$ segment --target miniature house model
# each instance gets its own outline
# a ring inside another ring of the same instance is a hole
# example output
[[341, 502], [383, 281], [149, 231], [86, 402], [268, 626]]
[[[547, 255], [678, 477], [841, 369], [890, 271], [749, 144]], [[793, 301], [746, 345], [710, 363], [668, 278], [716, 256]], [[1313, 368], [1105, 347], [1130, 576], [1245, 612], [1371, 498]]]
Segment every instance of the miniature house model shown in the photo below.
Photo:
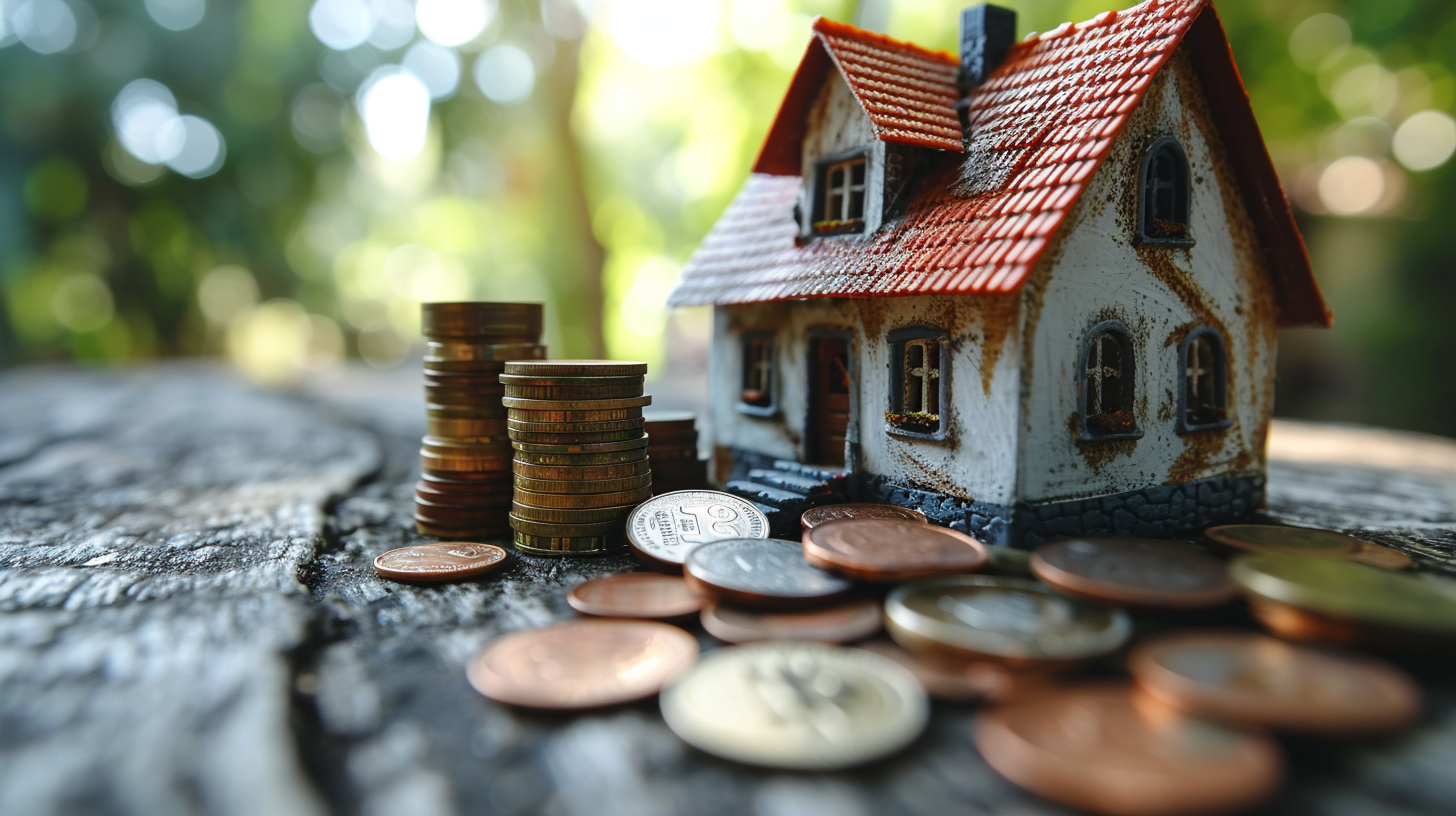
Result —
[[1261, 507], [1278, 327], [1330, 325], [1298, 230], [1261, 138], [1220, 21], [1208, 0], [1152, 0], [1015, 42], [1015, 12], [984, 5], [963, 12], [960, 58], [819, 18], [748, 182], [688, 264], [669, 304], [714, 306], [710, 380], [715, 474], [734, 491], [780, 508], [828, 494], [921, 507], [933, 518], [995, 543], [1030, 543], [1061, 535], [1166, 535], [1237, 517]]

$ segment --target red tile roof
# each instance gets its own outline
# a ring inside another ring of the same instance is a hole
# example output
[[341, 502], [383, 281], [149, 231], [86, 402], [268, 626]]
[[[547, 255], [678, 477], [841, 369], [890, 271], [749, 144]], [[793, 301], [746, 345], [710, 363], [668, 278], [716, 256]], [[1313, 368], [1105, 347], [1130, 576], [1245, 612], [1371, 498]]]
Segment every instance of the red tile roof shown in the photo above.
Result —
[[[1265, 149], [1219, 21], [1208, 0], [1150, 0], [1123, 12], [1105, 12], [1087, 23], [1070, 24], [1014, 45], [1003, 63], [970, 96], [970, 142], [962, 146], [956, 111], [956, 57], [821, 19], [748, 182], [692, 258], [669, 302], [673, 305], [740, 303], [812, 297], [847, 297], [1016, 292], [1028, 277], [1160, 68], [1185, 37], [1276, 278], [1280, 325], [1329, 325], [1329, 314], [1315, 283], [1304, 246]], [[806, 116], [832, 65], [850, 84], [882, 140], [967, 153], [935, 162], [900, 216], [871, 236], [799, 242], [792, 212], [800, 187], [800, 155]]]

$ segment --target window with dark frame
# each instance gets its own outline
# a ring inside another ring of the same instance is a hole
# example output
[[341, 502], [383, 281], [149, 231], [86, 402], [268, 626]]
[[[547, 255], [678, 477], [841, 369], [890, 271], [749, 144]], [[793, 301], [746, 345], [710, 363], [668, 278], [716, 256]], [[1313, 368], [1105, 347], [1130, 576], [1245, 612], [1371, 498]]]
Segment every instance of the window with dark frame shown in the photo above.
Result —
[[1124, 437], [1138, 434], [1133, 410], [1135, 362], [1130, 335], [1120, 323], [1108, 322], [1095, 327], [1084, 350], [1083, 395], [1082, 415], [1085, 432], [1088, 437]]
[[1226, 371], [1227, 365], [1222, 338], [1214, 329], [1205, 327], [1190, 334], [1183, 343], [1181, 355], [1182, 367], [1182, 430], [1196, 430], [1226, 426], [1228, 422], [1226, 387]]
[[846, 227], [862, 223], [865, 217], [866, 181], [867, 160], [865, 156], [861, 155], [827, 164], [823, 167], [821, 179], [821, 207], [814, 225], [817, 230], [832, 232]]
[[763, 334], [750, 334], [743, 336], [742, 377], [740, 401], [745, 405], [761, 409], [771, 408], [773, 404], [774, 358], [773, 339], [771, 335]]
[[937, 436], [944, 431], [944, 404], [946, 397], [944, 371], [946, 363], [945, 334], [934, 329], [913, 328], [892, 333], [890, 338], [892, 357], [891, 405], [885, 416], [891, 430], [905, 434]]
[[1170, 137], [1163, 137], [1156, 140], [1148, 149], [1142, 165], [1140, 235], [1144, 242], [1189, 246], [1193, 243], [1189, 226], [1190, 220], [1191, 181], [1187, 159], [1179, 143]]

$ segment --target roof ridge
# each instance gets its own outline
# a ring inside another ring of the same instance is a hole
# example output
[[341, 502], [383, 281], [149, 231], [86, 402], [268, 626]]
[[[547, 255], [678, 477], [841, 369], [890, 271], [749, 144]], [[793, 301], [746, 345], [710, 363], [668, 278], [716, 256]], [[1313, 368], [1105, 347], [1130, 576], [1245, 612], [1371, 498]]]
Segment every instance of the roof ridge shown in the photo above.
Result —
[[863, 42], [870, 42], [882, 47], [911, 52], [928, 59], [951, 65], [959, 65], [959, 57], [943, 50], [930, 49], [912, 42], [896, 39], [884, 34], [829, 19], [819, 14], [814, 19], [811, 25], [812, 30], [821, 34], [841, 36]]

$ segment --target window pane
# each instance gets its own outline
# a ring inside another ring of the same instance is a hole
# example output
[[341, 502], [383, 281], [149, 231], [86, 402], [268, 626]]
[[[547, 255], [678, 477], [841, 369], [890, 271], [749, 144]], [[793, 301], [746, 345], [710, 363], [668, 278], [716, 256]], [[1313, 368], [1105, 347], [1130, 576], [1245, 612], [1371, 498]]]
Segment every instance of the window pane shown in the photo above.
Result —
[[849, 195], [849, 199], [845, 217], [846, 220], [855, 219], [862, 219], [864, 216], [864, 203], [865, 195], [863, 189], [852, 191]]
[[830, 221], [843, 220], [843, 211], [845, 198], [842, 192], [836, 191], [832, 191], [827, 195], [825, 210], [823, 220]]
[[866, 171], [866, 164], [864, 160], [860, 160], [850, 165], [851, 171], [851, 184], [856, 186], [863, 187], [865, 183]]

